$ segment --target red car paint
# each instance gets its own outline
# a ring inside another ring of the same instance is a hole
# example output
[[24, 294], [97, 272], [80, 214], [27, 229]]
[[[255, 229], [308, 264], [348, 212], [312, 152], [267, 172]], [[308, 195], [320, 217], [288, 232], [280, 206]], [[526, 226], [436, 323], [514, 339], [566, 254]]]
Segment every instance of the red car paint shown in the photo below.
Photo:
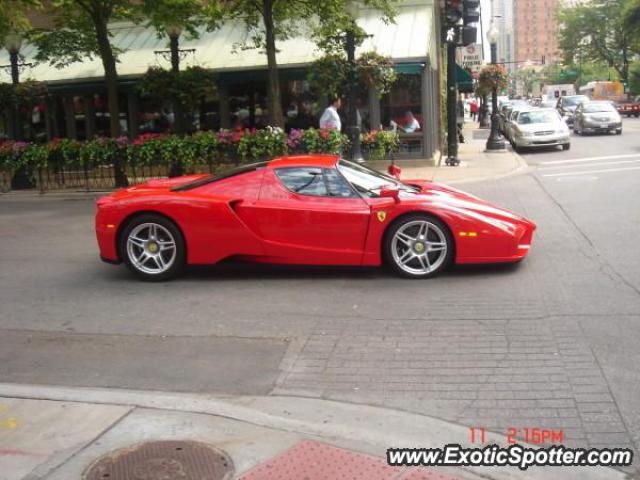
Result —
[[196, 180], [207, 175], [195, 175], [154, 181], [118, 191], [97, 200], [96, 231], [100, 254], [104, 260], [118, 262], [122, 260], [117, 247], [118, 234], [129, 219], [141, 212], [153, 212], [169, 217], [179, 228], [185, 237], [188, 264], [212, 264], [231, 257], [249, 261], [288, 264], [364, 265], [381, 266], [384, 234], [393, 221], [407, 213], [423, 212], [441, 219], [449, 228], [455, 241], [455, 263], [476, 263], [514, 262], [523, 259], [528, 253], [536, 226], [533, 222], [451, 187], [422, 180], [404, 180], [403, 183], [420, 187], [420, 193], [402, 197], [348, 198], [301, 195], [289, 191], [275, 174], [275, 168], [309, 166], [335, 169], [339, 158], [329, 155], [286, 156], [272, 161], [264, 168], [223, 179], [187, 190], [175, 191], [173, 187]]

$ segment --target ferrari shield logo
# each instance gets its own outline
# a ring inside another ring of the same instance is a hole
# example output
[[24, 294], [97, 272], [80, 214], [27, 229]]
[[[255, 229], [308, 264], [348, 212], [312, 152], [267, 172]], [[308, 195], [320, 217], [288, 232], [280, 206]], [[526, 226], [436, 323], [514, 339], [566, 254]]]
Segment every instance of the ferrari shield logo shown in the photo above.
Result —
[[377, 214], [377, 218], [380, 222], [384, 222], [385, 218], [386, 220], [386, 215], [387, 215], [385, 211], [378, 211]]

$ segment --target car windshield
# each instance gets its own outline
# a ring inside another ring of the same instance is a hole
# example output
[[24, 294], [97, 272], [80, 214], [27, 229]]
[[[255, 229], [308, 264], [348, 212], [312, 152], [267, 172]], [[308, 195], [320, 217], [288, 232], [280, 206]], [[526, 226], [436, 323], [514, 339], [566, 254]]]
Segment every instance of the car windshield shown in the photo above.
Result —
[[547, 111], [542, 110], [538, 111], [522, 112], [518, 117], [518, 124], [523, 125], [529, 124], [546, 123], [552, 123], [558, 121], [558, 115], [553, 111]]
[[606, 102], [600, 103], [595, 102], [587, 104], [583, 107], [585, 113], [608, 112], [612, 112], [616, 110], [610, 103]]
[[379, 195], [379, 190], [385, 187], [392, 187], [399, 188], [404, 191], [417, 193], [418, 189], [404, 184], [396, 179], [368, 167], [341, 159], [338, 164], [337, 168], [348, 181], [362, 194], [373, 197]]
[[582, 102], [589, 99], [585, 96], [569, 96], [563, 98], [563, 102], [565, 106], [575, 106]]

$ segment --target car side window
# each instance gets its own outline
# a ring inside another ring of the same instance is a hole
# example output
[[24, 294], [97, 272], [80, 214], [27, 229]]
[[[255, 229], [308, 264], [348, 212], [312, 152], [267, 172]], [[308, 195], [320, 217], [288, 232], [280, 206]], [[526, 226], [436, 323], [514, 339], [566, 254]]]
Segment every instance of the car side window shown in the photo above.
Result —
[[329, 196], [345, 198], [357, 197], [357, 195], [344, 177], [335, 169], [323, 169], [324, 177], [326, 184], [326, 186]]
[[347, 198], [356, 197], [357, 195], [348, 183], [339, 173], [336, 169], [324, 169], [316, 167], [295, 167], [293, 168], [283, 168], [274, 170], [277, 176], [287, 189], [292, 192], [304, 195]]
[[276, 169], [275, 173], [288, 190], [297, 193], [305, 195], [324, 196], [328, 195], [321, 168], [313, 167], [300, 167], [298, 168], [286, 168]]

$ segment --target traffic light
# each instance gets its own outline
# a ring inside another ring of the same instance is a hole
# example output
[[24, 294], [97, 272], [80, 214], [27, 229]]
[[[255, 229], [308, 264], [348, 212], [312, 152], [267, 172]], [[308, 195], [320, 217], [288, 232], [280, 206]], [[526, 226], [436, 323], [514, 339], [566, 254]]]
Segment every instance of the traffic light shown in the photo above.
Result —
[[480, 14], [479, 10], [480, 0], [463, 0], [463, 20], [465, 25], [467, 25], [479, 22], [480, 18]]
[[462, 0], [462, 13], [463, 25], [461, 35], [461, 40], [462, 46], [466, 46], [475, 43], [477, 39], [477, 27], [471, 25], [477, 23], [480, 19], [480, 15], [479, 10], [480, 0]]
[[447, 0], [445, 6], [445, 21], [446, 27], [452, 27], [457, 26], [459, 22], [463, 16], [463, 0]]

